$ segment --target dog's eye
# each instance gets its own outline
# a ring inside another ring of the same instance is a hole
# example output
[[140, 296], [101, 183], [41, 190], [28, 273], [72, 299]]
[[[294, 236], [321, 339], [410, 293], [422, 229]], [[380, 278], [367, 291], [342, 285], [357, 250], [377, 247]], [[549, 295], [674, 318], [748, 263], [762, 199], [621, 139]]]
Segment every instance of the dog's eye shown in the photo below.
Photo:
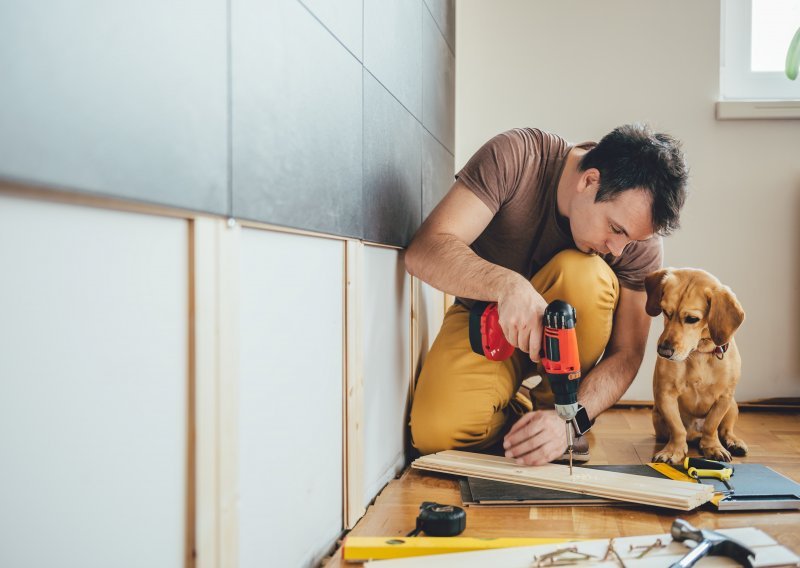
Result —
[[699, 318], [694, 316], [687, 316], [685, 319], [685, 323], [689, 324], [693, 324], [698, 322], [699, 320]]

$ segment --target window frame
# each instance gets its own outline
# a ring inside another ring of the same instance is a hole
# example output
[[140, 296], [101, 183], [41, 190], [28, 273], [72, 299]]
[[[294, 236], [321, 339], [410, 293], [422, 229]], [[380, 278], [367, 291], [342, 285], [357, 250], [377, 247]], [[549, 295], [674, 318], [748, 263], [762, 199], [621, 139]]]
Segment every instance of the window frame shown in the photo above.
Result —
[[752, 0], [722, 0], [720, 63], [720, 101], [800, 101], [800, 80], [790, 81], [783, 71], [769, 72], [750, 70], [751, 53], [751, 42]]

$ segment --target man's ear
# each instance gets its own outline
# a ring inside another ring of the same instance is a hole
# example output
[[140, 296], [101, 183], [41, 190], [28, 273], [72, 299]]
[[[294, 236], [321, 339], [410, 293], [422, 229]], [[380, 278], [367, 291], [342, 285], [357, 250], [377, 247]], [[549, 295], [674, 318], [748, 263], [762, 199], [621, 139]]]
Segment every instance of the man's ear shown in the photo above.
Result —
[[653, 317], [658, 316], [661, 312], [661, 302], [663, 291], [663, 285], [671, 269], [667, 268], [650, 273], [646, 278], [644, 282], [647, 295], [646, 308], [646, 312]]
[[730, 288], [725, 285], [717, 288], [705, 290], [709, 302], [708, 323], [709, 332], [715, 345], [720, 346], [728, 343], [735, 332], [744, 320], [745, 314], [743, 308]]
[[583, 192], [592, 188], [599, 189], [600, 173], [598, 169], [594, 168], [588, 168], [587, 170], [583, 171], [577, 188], [579, 192]]

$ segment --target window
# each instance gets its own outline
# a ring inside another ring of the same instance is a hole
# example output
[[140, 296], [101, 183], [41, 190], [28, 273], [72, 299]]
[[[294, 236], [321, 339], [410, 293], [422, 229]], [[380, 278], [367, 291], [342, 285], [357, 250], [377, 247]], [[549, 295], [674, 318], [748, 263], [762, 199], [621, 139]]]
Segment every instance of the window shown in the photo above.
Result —
[[800, 101], [800, 78], [791, 81], [786, 74], [787, 56], [791, 42], [800, 26], [800, 0], [722, 0], [722, 23], [720, 95], [723, 100], [767, 100]]

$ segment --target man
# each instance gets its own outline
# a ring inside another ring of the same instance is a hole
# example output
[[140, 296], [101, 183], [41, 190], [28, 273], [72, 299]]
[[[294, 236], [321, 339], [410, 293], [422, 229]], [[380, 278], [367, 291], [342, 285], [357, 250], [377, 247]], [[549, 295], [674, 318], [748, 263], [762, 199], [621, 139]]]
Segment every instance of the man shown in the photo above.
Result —
[[[583, 376], [578, 394], [579, 416], [575, 422], [577, 451], [588, 459], [588, 443], [581, 437], [596, 417], [619, 399], [634, 379], [642, 360], [651, 319], [645, 312], [644, 276], [662, 266], [662, 236], [677, 228], [686, 193], [687, 169], [679, 143], [668, 135], [654, 133], [644, 125], [625, 125], [609, 133], [598, 143], [570, 144], [558, 136], [535, 129], [516, 129], [500, 134], [485, 144], [456, 176], [456, 183], [419, 229], [405, 255], [408, 272], [458, 299], [449, 309], [420, 374], [411, 411], [411, 433], [414, 446], [423, 454], [449, 449], [485, 449], [501, 445], [506, 456], [528, 465], [540, 465], [562, 457], [568, 443], [563, 421], [552, 411], [552, 394], [546, 379], [531, 392], [537, 411], [517, 392], [523, 379], [537, 373], [544, 311], [550, 301], [561, 298], [576, 307], [576, 328]], [[474, 300], [498, 302], [501, 326], [508, 341], [518, 348], [510, 360], [496, 363], [472, 352], [468, 332], [469, 308]]]

